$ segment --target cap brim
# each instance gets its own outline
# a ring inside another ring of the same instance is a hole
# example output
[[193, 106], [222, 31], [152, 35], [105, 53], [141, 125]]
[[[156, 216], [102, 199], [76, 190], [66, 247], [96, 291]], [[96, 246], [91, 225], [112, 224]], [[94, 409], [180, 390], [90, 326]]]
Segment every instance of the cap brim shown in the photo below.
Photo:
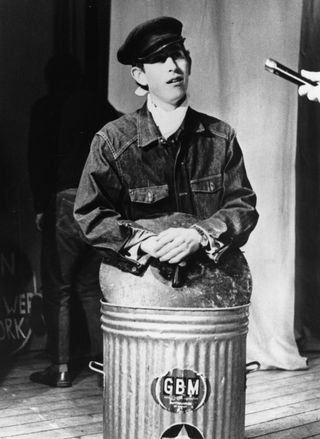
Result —
[[171, 46], [175, 44], [183, 43], [185, 40], [185, 38], [180, 36], [174, 40], [166, 43], [157, 48], [146, 55], [142, 57], [137, 58], [137, 62], [147, 62], [150, 58], [155, 56], [159, 54], [166, 49]]

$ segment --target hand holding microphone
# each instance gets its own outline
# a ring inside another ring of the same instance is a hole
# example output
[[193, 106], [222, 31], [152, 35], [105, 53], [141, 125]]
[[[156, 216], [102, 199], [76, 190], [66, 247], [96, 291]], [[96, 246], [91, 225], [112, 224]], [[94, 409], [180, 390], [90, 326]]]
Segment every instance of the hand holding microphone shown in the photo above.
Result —
[[304, 70], [301, 70], [301, 75], [317, 83], [318, 84], [314, 86], [307, 84], [300, 86], [298, 90], [300, 96], [307, 96], [307, 98], [311, 101], [319, 102], [320, 104], [320, 72], [316, 72]]
[[299, 86], [298, 92], [300, 96], [307, 96], [308, 99], [312, 101], [320, 102], [320, 72], [313, 72], [305, 70], [302, 70], [300, 74], [294, 71], [274, 60], [275, 59], [268, 58], [265, 63], [265, 69], [270, 72]]

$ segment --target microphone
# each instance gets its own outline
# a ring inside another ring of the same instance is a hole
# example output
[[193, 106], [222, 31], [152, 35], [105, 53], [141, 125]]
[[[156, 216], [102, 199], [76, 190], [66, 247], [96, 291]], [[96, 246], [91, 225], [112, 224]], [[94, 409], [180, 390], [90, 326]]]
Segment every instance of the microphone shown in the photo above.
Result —
[[302, 85], [310, 85], [317, 86], [318, 84], [317, 82], [313, 81], [302, 76], [298, 73], [281, 64], [273, 59], [269, 58], [265, 61], [265, 70], [285, 79], [299, 86]]

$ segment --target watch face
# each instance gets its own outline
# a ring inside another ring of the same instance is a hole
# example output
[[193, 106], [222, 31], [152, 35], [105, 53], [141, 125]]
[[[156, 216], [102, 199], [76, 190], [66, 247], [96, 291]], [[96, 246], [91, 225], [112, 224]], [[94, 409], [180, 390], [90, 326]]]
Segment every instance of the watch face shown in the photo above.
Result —
[[206, 247], [207, 246], [209, 242], [207, 237], [204, 233], [201, 237], [201, 239], [200, 243], [202, 247]]
[[195, 229], [199, 234], [201, 238], [200, 240], [200, 244], [202, 247], [206, 247], [209, 243], [209, 240], [207, 235], [202, 228], [197, 226], [193, 226]]

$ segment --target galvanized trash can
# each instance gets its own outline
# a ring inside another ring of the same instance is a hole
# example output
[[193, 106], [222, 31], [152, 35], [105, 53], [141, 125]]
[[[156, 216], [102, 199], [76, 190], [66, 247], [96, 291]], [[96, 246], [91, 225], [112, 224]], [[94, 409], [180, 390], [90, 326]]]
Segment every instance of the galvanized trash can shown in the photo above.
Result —
[[[249, 269], [241, 252], [237, 251], [229, 255], [217, 266], [205, 260], [196, 263], [197, 267], [189, 267], [182, 288], [172, 288], [169, 277], [160, 275], [157, 268], [150, 266], [144, 276], [135, 279], [135, 289], [128, 287], [132, 275], [105, 264], [101, 265], [100, 280], [105, 300], [102, 301], [102, 324], [104, 343], [104, 362], [103, 366], [104, 382], [104, 439], [164, 439], [168, 438], [191, 439], [244, 439], [246, 360], [246, 337], [248, 326], [248, 312], [251, 289], [251, 278]], [[160, 306], [155, 306], [155, 301], [160, 301]], [[214, 279], [214, 284], [207, 280]]]

